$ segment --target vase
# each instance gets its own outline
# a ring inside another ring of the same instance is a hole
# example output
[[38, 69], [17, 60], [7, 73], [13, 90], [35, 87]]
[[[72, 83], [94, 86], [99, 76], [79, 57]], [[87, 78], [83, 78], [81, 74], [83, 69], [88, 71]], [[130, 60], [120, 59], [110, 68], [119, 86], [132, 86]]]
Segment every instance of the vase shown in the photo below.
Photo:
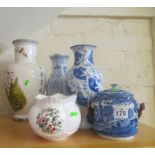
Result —
[[51, 96], [47, 96], [38, 94], [36, 97], [35, 101], [35, 105], [33, 105], [29, 113], [29, 123], [35, 133], [44, 138], [52, 141], [63, 140], [67, 138], [73, 134], [79, 129], [81, 118], [80, 110], [77, 104], [75, 103], [77, 95], [74, 94], [69, 96], [67, 96], [57, 93], [59, 94], [56, 94]]
[[42, 95], [45, 91], [45, 89], [46, 77], [44, 68], [36, 64], [36, 62], [37, 42], [33, 40], [27, 39], [20, 39], [12, 41], [14, 46], [15, 46], [15, 64], [11, 65], [7, 70], [5, 74], [5, 82], [4, 80], [5, 86], [5, 92], [13, 111], [13, 118], [18, 121], [27, 121], [28, 119], [28, 114], [29, 110], [33, 104], [34, 98], [38, 93], [42, 93]]
[[96, 46], [92, 45], [76, 45], [71, 47], [74, 53], [74, 64], [70, 70], [68, 71], [67, 78], [67, 91], [69, 94], [76, 93], [77, 95], [77, 103], [78, 103], [80, 107], [81, 113], [82, 118], [80, 128], [83, 129], [87, 129], [92, 128], [92, 125], [89, 123], [88, 122], [86, 117], [88, 112], [88, 105], [89, 103], [96, 93], [101, 91], [102, 90], [103, 82], [103, 78], [101, 73], [99, 69], [94, 65], [93, 58], [93, 53]]
[[67, 55], [53, 54], [55, 55], [50, 56], [50, 58], [52, 62], [52, 73], [51, 73], [47, 83], [46, 86], [46, 95], [50, 96], [51, 95], [55, 95], [53, 94], [60, 93], [66, 95], [67, 95], [66, 88], [66, 83], [67, 67], [68, 58], [70, 58]]

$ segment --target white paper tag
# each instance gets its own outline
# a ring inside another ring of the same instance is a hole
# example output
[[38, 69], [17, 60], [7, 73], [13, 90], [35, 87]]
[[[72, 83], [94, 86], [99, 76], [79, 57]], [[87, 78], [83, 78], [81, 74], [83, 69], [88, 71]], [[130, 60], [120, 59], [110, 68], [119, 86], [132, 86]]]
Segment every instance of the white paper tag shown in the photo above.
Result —
[[118, 106], [120, 107], [115, 107], [114, 110], [114, 118], [117, 119], [124, 119], [128, 118], [128, 107], [126, 106]]

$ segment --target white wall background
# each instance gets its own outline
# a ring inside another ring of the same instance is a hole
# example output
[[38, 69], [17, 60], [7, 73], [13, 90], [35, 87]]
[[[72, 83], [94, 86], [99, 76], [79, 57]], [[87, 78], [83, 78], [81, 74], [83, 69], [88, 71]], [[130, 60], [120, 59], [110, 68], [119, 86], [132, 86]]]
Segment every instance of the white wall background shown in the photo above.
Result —
[[[149, 19], [155, 14], [155, 10], [153, 8], [149, 9], [132, 9], [128, 8], [124, 10], [118, 9], [109, 9], [107, 10], [102, 8], [98, 9], [90, 9], [72, 8], [65, 11], [52, 23], [50, 23], [28, 37], [39, 41], [37, 62], [45, 67], [48, 75], [51, 71], [51, 63], [48, 56], [55, 53], [67, 54], [70, 56], [69, 63], [69, 68], [73, 63], [73, 52], [69, 49], [71, 45], [80, 44], [95, 44], [97, 48], [94, 54], [94, 63], [100, 68], [103, 73], [105, 81], [104, 88], [108, 88], [111, 83], [118, 83], [122, 88], [130, 91], [135, 94], [135, 97], [138, 102], [144, 102], [146, 105], [146, 109], [141, 119], [144, 122], [155, 127], [155, 90], [154, 69], [153, 54], [155, 48], [152, 40], [155, 35], [155, 29], [153, 28], [153, 21]], [[11, 63], [13, 63], [13, 52], [5, 52], [2, 57], [0, 57], [0, 77], [2, 81], [3, 70]], [[1, 90], [0, 93], [0, 98], [4, 98], [0, 103], [0, 112], [7, 115], [10, 113], [8, 109], [8, 104], [4, 94]], [[2, 90], [2, 83], [0, 88]]]

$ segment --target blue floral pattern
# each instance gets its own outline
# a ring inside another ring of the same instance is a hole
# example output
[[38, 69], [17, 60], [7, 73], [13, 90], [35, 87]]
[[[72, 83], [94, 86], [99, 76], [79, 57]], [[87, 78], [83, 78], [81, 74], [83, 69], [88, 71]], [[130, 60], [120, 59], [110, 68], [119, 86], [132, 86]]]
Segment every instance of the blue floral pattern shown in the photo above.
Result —
[[84, 74], [86, 70], [86, 68], [80, 67], [78, 68], [76, 68], [73, 72], [75, 73], [73, 73], [76, 78], [82, 80], [86, 80], [86, 75]]
[[67, 88], [66, 83], [67, 67], [68, 56], [64, 55], [54, 54], [56, 55], [51, 56], [52, 64], [52, 72], [50, 76], [46, 85], [46, 94], [49, 95], [53, 95], [57, 93], [60, 93], [65, 95], [67, 94], [66, 90]]
[[94, 64], [93, 59], [93, 49], [90, 53], [89, 58], [88, 58], [90, 63]]
[[92, 77], [88, 78], [89, 87], [92, 91], [97, 92], [99, 92], [100, 91], [98, 86], [100, 83], [100, 79], [99, 79], [95, 77]]
[[[132, 94], [123, 90], [117, 89], [116, 91], [112, 91], [112, 89], [108, 89], [110, 90], [106, 90], [99, 93], [93, 98], [92, 103], [93, 101], [92, 106], [94, 110], [93, 120], [94, 120], [93, 124], [94, 128], [98, 133], [109, 136], [114, 137], [129, 137], [134, 135], [137, 133], [138, 123], [138, 105]], [[119, 109], [123, 109], [120, 112]], [[119, 117], [115, 116], [119, 115]]]

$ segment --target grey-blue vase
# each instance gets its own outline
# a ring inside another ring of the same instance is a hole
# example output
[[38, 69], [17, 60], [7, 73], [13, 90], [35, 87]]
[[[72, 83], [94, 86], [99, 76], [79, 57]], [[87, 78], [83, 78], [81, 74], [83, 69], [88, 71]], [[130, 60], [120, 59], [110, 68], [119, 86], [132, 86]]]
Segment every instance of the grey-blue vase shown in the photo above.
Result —
[[49, 77], [48, 81], [46, 85], [46, 95], [53, 95], [57, 93], [60, 93], [65, 95], [67, 94], [66, 89], [66, 82], [67, 68], [67, 64], [69, 56], [65, 55], [55, 54], [51, 56], [50, 57], [50, 58], [52, 62], [52, 72]]
[[67, 77], [67, 90], [69, 94], [76, 93], [77, 95], [77, 102], [79, 105], [81, 110], [82, 118], [80, 128], [84, 129], [88, 129], [92, 127], [87, 121], [86, 117], [88, 110], [88, 108], [87, 107], [90, 101], [95, 95], [98, 92], [102, 91], [103, 81], [102, 75], [99, 69], [94, 65], [93, 58], [93, 53], [96, 46], [92, 45], [76, 45], [71, 47], [74, 53], [74, 64], [72, 67], [68, 72]]

